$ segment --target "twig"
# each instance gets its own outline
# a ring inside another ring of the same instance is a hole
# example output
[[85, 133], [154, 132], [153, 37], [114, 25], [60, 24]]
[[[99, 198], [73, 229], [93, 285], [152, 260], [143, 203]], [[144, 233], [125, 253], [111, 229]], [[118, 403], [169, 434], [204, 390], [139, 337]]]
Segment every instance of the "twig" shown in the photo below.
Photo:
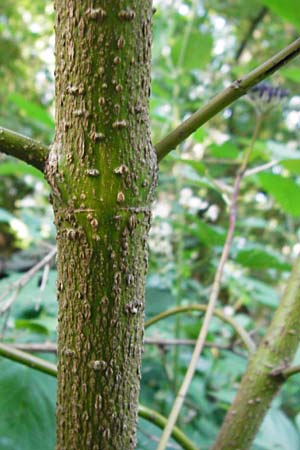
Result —
[[[235, 331], [242, 341], [250, 353], [254, 352], [256, 348], [254, 342], [244, 328], [239, 325], [233, 318], [225, 314], [221, 311], [217, 309], [213, 309], [213, 315], [214, 315], [224, 322], [228, 323]], [[186, 312], [197, 311], [205, 312], [208, 310], [208, 306], [203, 304], [192, 304], [190, 305], [173, 308], [169, 310], [165, 311], [150, 319], [145, 323], [145, 328], [147, 328], [161, 320], [174, 315]]]
[[245, 76], [237, 80], [207, 103], [206, 105], [193, 114], [159, 142], [155, 146], [157, 153], [158, 161], [161, 161], [167, 154], [188, 137], [201, 126], [229, 105], [242, 96], [252, 87], [278, 70], [297, 56], [300, 52], [300, 37], [294, 42], [271, 58]]
[[292, 376], [300, 373], [300, 365], [294, 365], [296, 366], [286, 367], [281, 367], [274, 369], [271, 373], [272, 376], [277, 377], [279, 376], [286, 380], [287, 379]]
[[54, 257], [56, 253], [56, 248], [53, 248], [45, 257], [29, 270], [21, 277], [16, 282], [11, 284], [4, 292], [0, 297], [0, 302], [3, 302], [4, 300], [11, 291], [15, 291], [8, 300], [4, 303], [0, 309], [0, 314], [2, 314], [6, 311], [10, 309], [17, 296], [19, 292], [32, 278], [38, 271], [44, 267], [49, 264]]
[[213, 315], [215, 306], [219, 293], [224, 267], [229, 255], [230, 248], [234, 233], [236, 220], [238, 197], [240, 189], [240, 185], [250, 157], [255, 142], [258, 136], [262, 124], [263, 116], [258, 115], [255, 128], [250, 145], [246, 151], [243, 160], [236, 176], [232, 198], [232, 202], [229, 211], [229, 226], [220, 261], [215, 275], [209, 300], [202, 327], [199, 334], [190, 363], [182, 384], [177, 395], [170, 414], [168, 418], [168, 423], [163, 433], [157, 450], [165, 450], [169, 437], [176, 422], [197, 366], [198, 360], [201, 354], [206, 338], [211, 319]]
[[248, 42], [252, 37], [254, 32], [259, 24], [264, 18], [268, 11], [267, 7], [262, 7], [259, 11], [257, 15], [252, 19], [248, 30], [237, 51], [235, 55], [235, 60], [237, 63], [240, 59], [246, 47]]
[[57, 369], [55, 365], [50, 363], [49, 362], [31, 355], [6, 344], [0, 343], [0, 355], [6, 358], [32, 368], [39, 371], [47, 374], [56, 378], [57, 374]]
[[49, 148], [41, 143], [30, 138], [20, 134], [4, 128], [0, 127], [0, 152], [4, 153], [8, 155], [13, 156], [35, 167], [43, 172], [45, 165], [49, 152]]
[[[155, 411], [139, 404], [139, 416], [143, 418], [148, 420], [162, 429], [164, 428], [168, 420], [163, 416]], [[172, 433], [172, 437], [181, 445], [183, 449], [188, 450], [199, 450], [182, 432], [181, 430], [176, 427], [175, 426]]]
[[273, 167], [279, 163], [279, 161], [275, 160], [267, 163], [253, 168], [246, 171], [245, 172], [244, 177], [250, 176], [261, 172]]
[[35, 310], [39, 310], [40, 307], [43, 294], [44, 291], [47, 284], [48, 279], [50, 270], [50, 265], [48, 262], [44, 267], [44, 269], [42, 279], [40, 286], [40, 289], [38, 297], [36, 301]]

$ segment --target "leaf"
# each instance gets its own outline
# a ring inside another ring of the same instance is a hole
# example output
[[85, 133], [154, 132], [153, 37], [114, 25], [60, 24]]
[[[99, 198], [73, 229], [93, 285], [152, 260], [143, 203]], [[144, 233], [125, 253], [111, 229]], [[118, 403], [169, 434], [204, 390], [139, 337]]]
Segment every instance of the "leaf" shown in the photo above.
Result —
[[274, 12], [280, 16], [281, 18], [286, 20], [298, 26], [300, 21], [300, 5], [299, 0], [263, 0], [263, 4], [267, 6]]
[[201, 69], [206, 66], [209, 62], [211, 58], [211, 52], [213, 44], [213, 40], [211, 34], [195, 31], [190, 34], [188, 41], [184, 50], [184, 54], [181, 62], [180, 60], [183, 42], [182, 41], [182, 37], [178, 38], [172, 46], [171, 55], [175, 66], [181, 64], [181, 68], [185, 70]]
[[41, 123], [49, 128], [54, 128], [54, 122], [52, 118], [48, 113], [46, 109], [35, 103], [28, 100], [21, 95], [17, 93], [12, 93], [14, 94], [10, 94], [9, 99], [12, 102], [28, 117], [33, 120]]
[[46, 184], [45, 178], [42, 172], [26, 163], [22, 161], [14, 162], [9, 161], [5, 161], [0, 164], [0, 175], [31, 175], [38, 179], [43, 180]]
[[226, 234], [224, 230], [218, 227], [209, 225], [203, 221], [194, 219], [194, 223], [190, 230], [194, 236], [195, 236], [203, 243], [209, 246], [222, 246], [224, 243]]
[[236, 159], [239, 155], [240, 153], [237, 147], [231, 142], [225, 142], [224, 144], [220, 145], [218, 145], [214, 144], [209, 147], [212, 155], [213, 156], [217, 158], [219, 158]]
[[270, 410], [265, 418], [257, 437], [255, 441], [256, 448], [260, 450], [268, 450], [272, 449], [285, 450], [298, 450], [300, 447], [300, 437], [294, 425], [282, 411], [273, 407]]
[[258, 176], [259, 182], [263, 189], [275, 199], [278, 203], [284, 212], [288, 213], [294, 217], [298, 217], [300, 214], [300, 186], [294, 181], [290, 178], [282, 177], [282, 176], [269, 173], [263, 173]]
[[281, 71], [281, 74], [287, 78], [288, 79], [294, 82], [299, 83], [300, 75], [300, 69], [296, 67], [290, 67]]
[[293, 174], [300, 174], [300, 159], [288, 159], [290, 160], [283, 161], [281, 162], [281, 166], [285, 167], [290, 172]]
[[31, 369], [6, 360], [0, 359], [0, 448], [4, 450], [53, 450], [55, 443], [55, 409], [56, 383], [54, 379], [47, 375], [39, 373]]
[[252, 248], [248, 248], [240, 250], [237, 254], [236, 261], [240, 264], [246, 267], [256, 269], [271, 269], [271, 268], [279, 270], [286, 271], [290, 270], [290, 265], [285, 262], [280, 254], [268, 249], [257, 246], [252, 246]]
[[241, 289], [245, 290], [247, 291], [251, 301], [255, 300], [261, 304], [267, 306], [274, 308], [277, 308], [279, 301], [279, 296], [276, 290], [271, 287], [263, 282], [249, 277], [243, 277], [240, 279], [241, 285]]

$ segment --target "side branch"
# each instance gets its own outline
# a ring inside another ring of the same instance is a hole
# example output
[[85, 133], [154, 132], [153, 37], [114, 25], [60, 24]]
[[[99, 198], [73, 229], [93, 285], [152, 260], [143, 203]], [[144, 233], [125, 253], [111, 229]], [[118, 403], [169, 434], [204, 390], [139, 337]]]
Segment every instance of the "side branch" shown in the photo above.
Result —
[[[229, 324], [235, 331], [242, 341], [249, 352], [251, 353], [255, 351], [255, 344], [254, 342], [244, 328], [239, 325], [233, 318], [228, 316], [218, 309], [214, 309], [213, 314], [214, 315], [224, 322]], [[145, 324], [145, 329], [161, 320], [166, 318], [180, 313], [196, 311], [205, 312], [207, 311], [207, 305], [201, 304], [190, 304], [190, 305], [173, 308], [163, 312], [159, 314], [148, 320]]]
[[300, 295], [300, 257], [295, 264], [287, 285], [284, 295], [266, 334], [248, 367], [241, 384], [237, 395], [227, 414], [212, 450], [227, 450], [231, 448], [237, 448], [241, 450], [248, 450], [266, 413], [273, 398], [287, 377], [279, 376], [278, 367], [288, 367], [292, 361], [299, 345], [300, 334], [299, 327]]
[[246, 93], [249, 89], [275, 72], [299, 55], [300, 51], [300, 37], [294, 42], [245, 76], [237, 80], [207, 103], [206, 105], [197, 111], [159, 142], [155, 146], [157, 153], [158, 161], [160, 161], [173, 149], [187, 138], [200, 127], [222, 110]]
[[6, 344], [0, 343], [0, 356], [11, 360], [39, 371], [47, 374], [51, 376], [56, 377], [57, 373], [57, 370], [55, 365], [47, 361], [37, 357], [31, 355]]
[[0, 127], [0, 152], [4, 153], [8, 155], [13, 156], [35, 167], [43, 172], [44, 170], [45, 163], [49, 153], [48, 147], [35, 140], [4, 128]]

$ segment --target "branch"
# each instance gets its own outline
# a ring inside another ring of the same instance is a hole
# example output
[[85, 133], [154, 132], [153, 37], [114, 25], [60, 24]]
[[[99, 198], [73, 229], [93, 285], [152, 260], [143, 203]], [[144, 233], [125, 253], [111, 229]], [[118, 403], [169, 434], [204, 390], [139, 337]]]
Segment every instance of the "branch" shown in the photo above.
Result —
[[286, 367], [286, 366], [279, 368], [273, 370], [271, 374], [271, 375], [276, 377], [279, 376], [283, 378], [285, 380], [292, 376], [300, 373], [300, 365], [294, 365], [296, 366]]
[[288, 281], [286, 289], [279, 306], [269, 327], [266, 335], [249, 365], [242, 381], [237, 395], [227, 414], [212, 450], [227, 450], [231, 448], [238, 448], [242, 450], [248, 450], [265, 415], [273, 398], [285, 381], [285, 377], [279, 376], [274, 376], [274, 372], [277, 368], [289, 365], [292, 361], [298, 348], [300, 337], [299, 321], [300, 301], [300, 258], [298, 258]]
[[[213, 314], [221, 320], [227, 323], [234, 329], [237, 334], [241, 339], [250, 353], [255, 352], [255, 344], [249, 335], [233, 318], [228, 316], [218, 309], [214, 309]], [[206, 312], [208, 307], [207, 305], [198, 305], [194, 304], [185, 306], [173, 308], [157, 315], [152, 318], [145, 323], [145, 329], [163, 319], [180, 313], [193, 311], [197, 311]]]
[[9, 130], [4, 128], [0, 127], [0, 152], [4, 153], [8, 155], [13, 156], [29, 164], [43, 172], [45, 165], [49, 152], [48, 147], [39, 142], [34, 140], [30, 138]]
[[[0, 356], [19, 363], [49, 375], [53, 377], [57, 377], [57, 369], [56, 365], [50, 363], [40, 358], [38, 358], [22, 351], [18, 350], [10, 345], [0, 343]], [[148, 408], [140, 404], [138, 414], [140, 416], [161, 428], [165, 426], [167, 419], [155, 411]], [[185, 435], [182, 431], [175, 427], [173, 430], [172, 436], [176, 442], [181, 445], [183, 449], [190, 450], [199, 450]]]
[[214, 116], [243, 95], [252, 87], [278, 70], [283, 66], [295, 58], [300, 52], [300, 37], [294, 42], [245, 76], [237, 80], [211, 100], [203, 107], [196, 112], [183, 122], [168, 135], [155, 145], [157, 153], [158, 161], [160, 161], [173, 149]]
[[0, 355], [6, 358], [32, 368], [39, 371], [47, 374], [56, 378], [57, 374], [57, 370], [55, 365], [49, 362], [37, 357], [31, 355], [6, 344], [0, 343]]
[[249, 28], [237, 51], [235, 57], [235, 61], [239, 61], [246, 47], [249, 40], [251, 39], [254, 32], [259, 24], [264, 18], [268, 11], [268, 8], [264, 7], [262, 7], [259, 11], [257, 15], [251, 20]]
[[[148, 408], [142, 405], [139, 405], [139, 410], [138, 412], [139, 416], [147, 420], [156, 425], [163, 430], [167, 422], [166, 418], [155, 411]], [[180, 444], [184, 450], [199, 450], [183, 433], [181, 430], [176, 427], [173, 430], [172, 436], [176, 442]]]

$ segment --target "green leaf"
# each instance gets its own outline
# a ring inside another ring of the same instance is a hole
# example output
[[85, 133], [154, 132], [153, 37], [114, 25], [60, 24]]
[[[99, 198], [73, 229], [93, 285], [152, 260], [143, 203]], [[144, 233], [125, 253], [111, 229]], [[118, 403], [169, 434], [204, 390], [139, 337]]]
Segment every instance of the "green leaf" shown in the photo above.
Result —
[[281, 207], [283, 211], [297, 218], [300, 214], [300, 186], [294, 181], [290, 178], [282, 177], [282, 176], [269, 173], [264, 173], [258, 176], [259, 182], [263, 189], [275, 199]]
[[281, 74], [290, 80], [294, 82], [299, 83], [300, 77], [300, 69], [296, 67], [290, 67], [281, 71]]
[[298, 26], [300, 21], [300, 5], [299, 0], [263, 0], [263, 4], [267, 6], [274, 12], [280, 16], [281, 18], [286, 20]]
[[181, 35], [172, 46], [171, 55], [175, 66], [181, 64], [181, 68], [185, 70], [201, 69], [206, 66], [209, 62], [211, 58], [211, 52], [213, 44], [213, 40], [211, 35], [207, 33], [203, 33], [199, 31], [195, 31], [190, 34], [188, 41], [184, 50], [184, 54], [180, 62], [183, 42]]
[[217, 158], [236, 159], [239, 155], [240, 153], [237, 147], [231, 142], [225, 142], [224, 144], [220, 145], [218, 145], [214, 144], [209, 147], [212, 155], [213, 156]]
[[39, 122], [46, 126], [50, 128], [54, 128], [54, 122], [52, 118], [46, 109], [37, 104], [30, 101], [21, 95], [17, 93], [12, 93], [9, 97], [9, 101], [13, 102], [28, 118], [32, 119], [37, 122]]
[[282, 411], [273, 407], [268, 413], [262, 425], [258, 435], [255, 441], [256, 448], [260, 450], [268, 450], [272, 449], [285, 450], [299, 450], [300, 446], [300, 437], [294, 425]]
[[286, 263], [283, 259], [281, 255], [269, 249], [264, 248], [257, 246], [252, 246], [252, 248], [243, 249], [238, 252], [236, 257], [236, 261], [243, 266], [255, 269], [271, 269], [271, 268], [279, 270], [286, 271], [290, 270], [290, 265]]
[[194, 219], [194, 223], [190, 230], [194, 236], [195, 236], [203, 243], [209, 246], [222, 246], [224, 243], [226, 234], [224, 230], [218, 227], [209, 225], [203, 221]]
[[37, 169], [22, 161], [14, 162], [10, 161], [6, 161], [0, 164], [0, 175], [31, 175], [37, 178], [46, 182], [43, 173]]
[[52, 450], [55, 446], [55, 409], [56, 383], [54, 379], [47, 375], [39, 373], [31, 369], [3, 359], [0, 362], [0, 448], [4, 450]]
[[288, 159], [290, 160], [283, 161], [282, 160], [281, 165], [291, 172], [293, 174], [300, 174], [300, 159]]

